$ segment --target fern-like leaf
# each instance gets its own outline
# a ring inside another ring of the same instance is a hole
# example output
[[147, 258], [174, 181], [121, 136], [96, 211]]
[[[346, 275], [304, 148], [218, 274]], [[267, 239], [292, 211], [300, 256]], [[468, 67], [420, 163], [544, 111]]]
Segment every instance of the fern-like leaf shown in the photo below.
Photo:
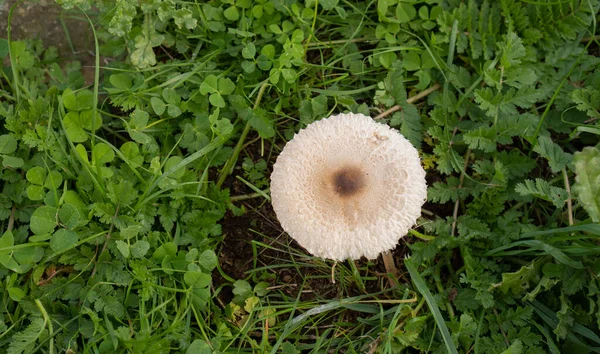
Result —
[[40, 336], [44, 333], [45, 329], [45, 322], [42, 318], [38, 317], [33, 319], [29, 325], [22, 331], [14, 334], [11, 339], [10, 344], [8, 347], [7, 354], [12, 354], [31, 353], [33, 350], [36, 342]]
[[522, 183], [517, 184], [515, 191], [523, 196], [532, 196], [552, 203], [557, 208], [562, 208], [567, 200], [568, 195], [567, 191], [563, 188], [552, 186], [545, 180], [537, 178], [536, 180], [526, 180]]

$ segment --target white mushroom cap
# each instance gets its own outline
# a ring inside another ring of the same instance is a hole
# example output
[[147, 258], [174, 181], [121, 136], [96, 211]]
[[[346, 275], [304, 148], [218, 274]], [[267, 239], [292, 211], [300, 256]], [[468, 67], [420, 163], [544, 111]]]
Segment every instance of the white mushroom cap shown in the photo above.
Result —
[[417, 151], [410, 142], [397, 131], [362, 114], [340, 114], [312, 123], [302, 130], [286, 145], [275, 163], [271, 177], [271, 193], [273, 208], [284, 230], [302, 246], [315, 256], [337, 260], [356, 259], [364, 256], [370, 259], [376, 258], [381, 252], [392, 249], [416, 222], [427, 195], [425, 176]]

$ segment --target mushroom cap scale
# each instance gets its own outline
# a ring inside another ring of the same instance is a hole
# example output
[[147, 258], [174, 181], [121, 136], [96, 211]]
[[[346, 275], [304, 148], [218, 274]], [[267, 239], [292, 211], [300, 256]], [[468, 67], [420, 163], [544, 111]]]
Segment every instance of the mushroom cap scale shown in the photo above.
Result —
[[312, 123], [302, 130], [286, 145], [275, 163], [271, 177], [271, 193], [273, 208], [284, 230], [302, 246], [315, 256], [337, 260], [357, 259], [363, 256], [373, 260], [382, 252], [394, 248], [401, 237], [405, 236], [421, 214], [421, 207], [426, 200], [427, 190], [425, 172], [421, 166], [417, 150], [397, 131], [362, 114], [340, 114]]

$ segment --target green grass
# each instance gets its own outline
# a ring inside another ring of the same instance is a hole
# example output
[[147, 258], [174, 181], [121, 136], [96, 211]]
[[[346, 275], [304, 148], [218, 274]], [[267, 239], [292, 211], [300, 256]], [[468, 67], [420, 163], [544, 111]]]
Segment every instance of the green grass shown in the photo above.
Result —
[[[600, 352], [600, 261], [600, 112], [600, 68], [597, 0], [541, 1], [306, 1], [234, 1], [149, 3], [100, 1], [62, 1], [64, 16], [81, 19], [95, 38], [94, 84], [85, 87], [80, 63], [63, 61], [56, 51], [32, 39], [0, 39], [0, 57], [4, 64], [0, 81], [0, 188], [0, 281], [0, 351], [9, 353], [108, 352], [161, 353], [529, 353]], [[398, 286], [388, 275], [381, 259], [334, 262], [310, 256], [283, 232], [270, 206], [269, 175], [277, 155], [295, 132], [316, 120], [338, 112], [364, 113], [399, 130], [419, 150], [429, 183], [428, 199], [418, 223], [392, 253], [399, 271]], [[19, 3], [8, 14], [9, 23], [16, 13]]]

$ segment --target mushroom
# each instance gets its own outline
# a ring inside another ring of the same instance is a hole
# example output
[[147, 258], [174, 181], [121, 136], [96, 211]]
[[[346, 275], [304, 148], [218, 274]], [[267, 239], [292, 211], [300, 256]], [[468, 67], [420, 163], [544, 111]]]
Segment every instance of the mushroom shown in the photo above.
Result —
[[[286, 145], [275, 163], [271, 177], [271, 195], [273, 208], [284, 230], [303, 247], [313, 255], [338, 261], [363, 258], [374, 259], [381, 253], [393, 249], [401, 237], [405, 236], [421, 214], [421, 207], [426, 200], [427, 190], [425, 175], [417, 151], [410, 142], [397, 131], [364, 115], [351, 113], [336, 115], [314, 122], [301, 131]], [[387, 269], [391, 256], [388, 251], [385, 261]]]

